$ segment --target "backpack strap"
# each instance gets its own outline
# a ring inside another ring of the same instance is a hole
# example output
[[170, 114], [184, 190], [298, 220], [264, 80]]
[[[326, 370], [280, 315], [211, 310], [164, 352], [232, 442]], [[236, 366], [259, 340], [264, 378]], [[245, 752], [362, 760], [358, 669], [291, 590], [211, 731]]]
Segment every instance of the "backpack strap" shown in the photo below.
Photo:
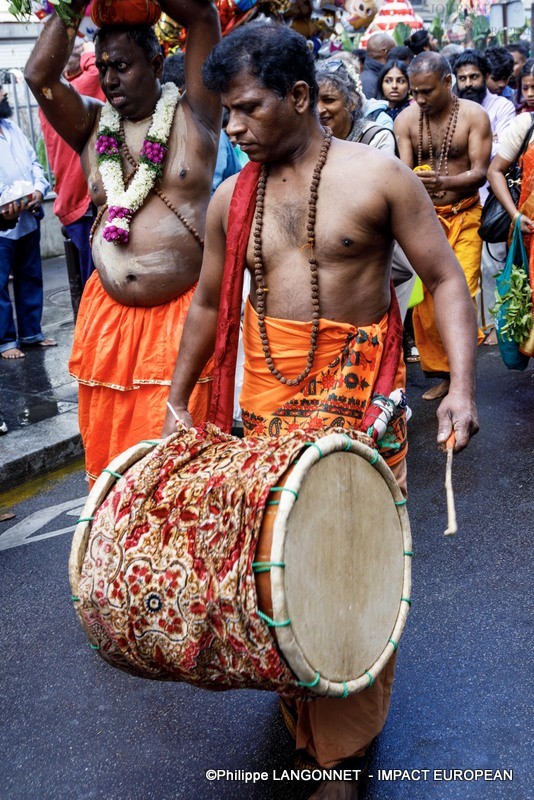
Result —
[[359, 143], [369, 145], [372, 140], [380, 131], [385, 131], [389, 129], [379, 125], [374, 125], [367, 129], [363, 134], [358, 141]]
[[359, 140], [355, 140], [359, 143], [367, 145], [370, 145], [370, 143], [377, 134], [382, 131], [386, 131], [392, 135], [394, 140], [395, 152], [396, 157], [400, 157], [398, 149], [397, 141], [394, 133], [387, 128], [379, 125], [375, 125], [366, 130]]

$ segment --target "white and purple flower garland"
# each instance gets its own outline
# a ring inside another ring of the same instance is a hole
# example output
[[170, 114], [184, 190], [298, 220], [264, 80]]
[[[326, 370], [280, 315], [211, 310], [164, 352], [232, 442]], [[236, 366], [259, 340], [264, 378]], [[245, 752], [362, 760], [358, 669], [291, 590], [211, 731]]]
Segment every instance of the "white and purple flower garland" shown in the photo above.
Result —
[[162, 88], [161, 96], [156, 105], [150, 126], [142, 146], [137, 168], [127, 189], [125, 186], [120, 153], [122, 142], [119, 113], [107, 102], [102, 110], [95, 149], [98, 155], [98, 161], [108, 205], [108, 218], [103, 231], [103, 236], [106, 241], [117, 243], [127, 243], [129, 239], [130, 225], [133, 216], [142, 205], [157, 180], [162, 174], [164, 161], [167, 151], [167, 144], [179, 95], [177, 87], [171, 83], [165, 83]]

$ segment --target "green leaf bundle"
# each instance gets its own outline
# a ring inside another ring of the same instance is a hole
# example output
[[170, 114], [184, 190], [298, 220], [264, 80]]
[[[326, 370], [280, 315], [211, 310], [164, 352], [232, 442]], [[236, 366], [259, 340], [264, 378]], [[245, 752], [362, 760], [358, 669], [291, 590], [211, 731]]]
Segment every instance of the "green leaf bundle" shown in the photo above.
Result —
[[533, 325], [533, 312], [532, 293], [528, 276], [523, 267], [514, 264], [511, 271], [508, 289], [503, 295], [496, 294], [496, 303], [490, 312], [497, 318], [501, 314], [501, 323], [504, 318], [504, 324], [498, 324], [500, 335], [521, 344], [528, 338]]

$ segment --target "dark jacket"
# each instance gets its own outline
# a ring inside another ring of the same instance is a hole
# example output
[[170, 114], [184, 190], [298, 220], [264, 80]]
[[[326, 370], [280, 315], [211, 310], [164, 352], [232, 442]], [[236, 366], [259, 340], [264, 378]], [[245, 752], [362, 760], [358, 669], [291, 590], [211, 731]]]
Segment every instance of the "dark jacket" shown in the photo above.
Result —
[[377, 99], [377, 81], [378, 75], [384, 66], [384, 63], [373, 59], [369, 57], [366, 57], [363, 71], [362, 71], [360, 76], [362, 85], [363, 92], [368, 99]]

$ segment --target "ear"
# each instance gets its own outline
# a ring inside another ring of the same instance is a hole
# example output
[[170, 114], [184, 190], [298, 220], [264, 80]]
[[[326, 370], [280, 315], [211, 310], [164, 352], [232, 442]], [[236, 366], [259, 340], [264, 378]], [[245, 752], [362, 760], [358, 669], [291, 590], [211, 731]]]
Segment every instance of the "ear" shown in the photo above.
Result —
[[152, 58], [151, 63], [156, 78], [161, 79], [162, 75], [163, 66], [164, 58], [162, 54], [158, 54]]
[[310, 89], [308, 85], [305, 81], [297, 81], [290, 90], [289, 95], [293, 103], [296, 112], [300, 114], [307, 112], [309, 108], [310, 96]]
[[445, 86], [449, 89], [451, 88], [452, 84], [452, 76], [453, 75], [449, 74], [445, 76], [444, 81], [443, 81]]

